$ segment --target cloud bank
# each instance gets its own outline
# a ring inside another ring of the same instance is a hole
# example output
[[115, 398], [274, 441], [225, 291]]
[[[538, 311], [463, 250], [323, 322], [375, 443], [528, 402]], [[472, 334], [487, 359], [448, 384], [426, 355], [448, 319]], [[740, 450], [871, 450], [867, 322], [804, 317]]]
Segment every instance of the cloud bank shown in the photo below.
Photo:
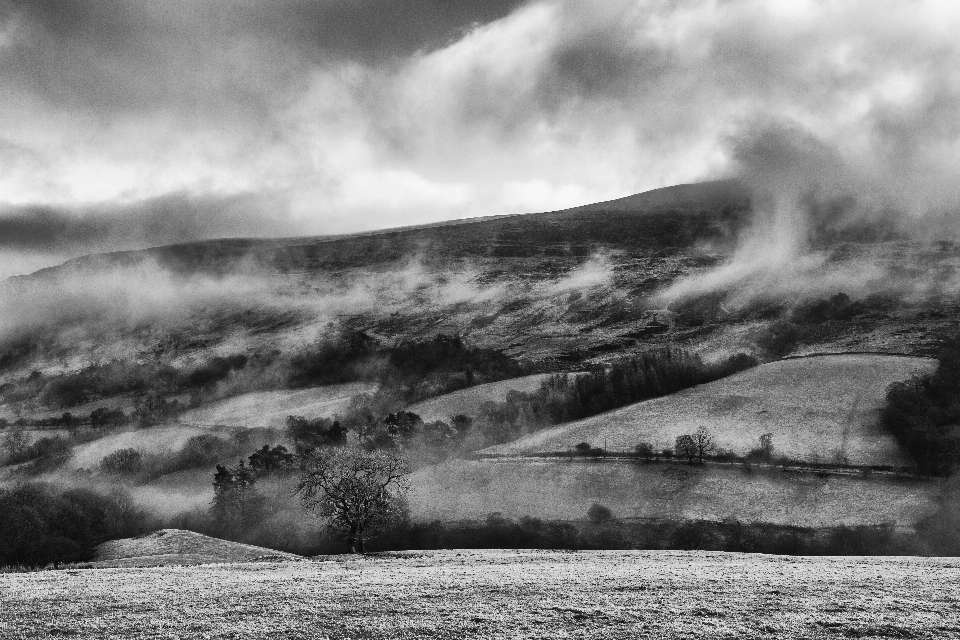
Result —
[[758, 232], [776, 251], [799, 254], [821, 230], [853, 227], [886, 216], [907, 227], [919, 219], [952, 230], [960, 196], [954, 170], [960, 157], [960, 40], [960, 8], [945, 0], [904, 3], [731, 0], [697, 3], [662, 0], [427, 1], [343, 0], [174, 0], [156, 4], [113, 0], [1, 0], [0, 10], [0, 250], [7, 275], [39, 260], [97, 250], [104, 244], [144, 245], [206, 237], [337, 233], [468, 216], [562, 208], [683, 182], [737, 175], [755, 189], [761, 212]]

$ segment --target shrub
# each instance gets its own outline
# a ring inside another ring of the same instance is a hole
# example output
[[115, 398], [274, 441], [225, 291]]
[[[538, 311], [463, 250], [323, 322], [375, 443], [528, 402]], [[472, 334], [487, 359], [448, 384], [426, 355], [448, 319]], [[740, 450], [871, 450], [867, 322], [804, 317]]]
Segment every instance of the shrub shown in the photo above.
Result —
[[638, 444], [635, 448], [635, 452], [638, 457], [640, 457], [649, 462], [654, 456], [654, 451], [653, 447], [650, 443], [645, 442]]
[[585, 442], [581, 442], [576, 444], [574, 448], [578, 455], [589, 455], [593, 449], [592, 444]]
[[143, 456], [139, 450], [132, 448], [128, 448], [118, 450], [104, 457], [100, 463], [100, 469], [106, 473], [118, 475], [134, 475], [140, 472], [143, 467]]
[[83, 561], [91, 559], [96, 545], [108, 540], [132, 536], [150, 530], [154, 523], [135, 506], [128, 493], [116, 490], [106, 494], [82, 488], [64, 490], [45, 483], [28, 483], [0, 490], [0, 565], [6, 566], [17, 565], [35, 567], [55, 563]]
[[615, 519], [611, 509], [598, 503], [594, 503], [587, 511], [587, 516], [590, 521], [596, 524], [600, 524], [610, 522]]

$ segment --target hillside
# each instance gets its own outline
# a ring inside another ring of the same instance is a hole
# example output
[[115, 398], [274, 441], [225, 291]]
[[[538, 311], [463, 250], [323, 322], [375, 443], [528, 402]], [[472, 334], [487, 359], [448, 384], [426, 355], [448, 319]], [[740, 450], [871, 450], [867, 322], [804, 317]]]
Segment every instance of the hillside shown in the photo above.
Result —
[[600, 503], [612, 509], [616, 517], [667, 520], [735, 518], [739, 520], [811, 527], [891, 523], [908, 528], [935, 509], [941, 483], [910, 479], [896, 479], [876, 474], [872, 476], [799, 473], [777, 469], [746, 472], [738, 466], [692, 466], [684, 464], [649, 464], [621, 461], [516, 460], [502, 459], [473, 461], [455, 460], [416, 472], [411, 479], [410, 507], [414, 518], [422, 521], [439, 520], [482, 519], [495, 511], [512, 518], [529, 517], [564, 520], [583, 520], [592, 503]]
[[761, 434], [772, 433], [776, 453], [797, 460], [830, 463], [846, 460], [855, 465], [902, 465], [907, 463], [894, 438], [876, 427], [876, 416], [888, 386], [917, 372], [930, 372], [936, 363], [928, 359], [868, 354], [847, 354], [790, 359], [768, 363], [721, 380], [575, 422], [538, 432], [519, 440], [481, 451], [492, 455], [564, 452], [583, 441], [616, 452], [631, 452], [639, 442], [650, 442], [657, 451], [673, 447], [676, 437], [705, 426], [715, 438], [717, 446], [744, 455], [757, 445]]
[[536, 391], [552, 374], [536, 374], [527, 376], [478, 385], [423, 401], [410, 406], [408, 410], [417, 414], [426, 422], [437, 420], [448, 421], [451, 415], [464, 414], [472, 417], [478, 415], [481, 406], [487, 402], [502, 402], [510, 391], [529, 393]]
[[215, 425], [281, 429], [285, 427], [287, 416], [296, 415], [312, 418], [333, 416], [344, 411], [352, 398], [360, 394], [376, 392], [377, 385], [370, 383], [353, 383], [303, 389], [266, 391], [249, 393], [206, 404], [181, 414], [179, 421], [190, 424]]
[[159, 566], [262, 561], [273, 562], [300, 559], [296, 555], [219, 539], [188, 531], [173, 529], [164, 529], [134, 538], [109, 541], [98, 546], [92, 564], [97, 567], [155, 567]]
[[67, 464], [72, 469], [93, 469], [98, 466], [103, 457], [121, 449], [133, 448], [146, 452], [158, 452], [173, 451], [183, 446], [191, 437], [213, 432], [209, 428], [179, 424], [181, 425], [158, 426], [145, 429], [133, 429], [111, 434], [74, 447], [74, 454]]
[[889, 557], [809, 557], [697, 552], [450, 551], [375, 554], [361, 558], [326, 558], [308, 562], [0, 574], [0, 636], [24, 638], [62, 636], [110, 638], [154, 637], [201, 638], [217, 637], [378, 638], [595, 638], [762, 638], [893, 637], [925, 639], [955, 637], [960, 631], [956, 592], [960, 582], [960, 563], [952, 559]]

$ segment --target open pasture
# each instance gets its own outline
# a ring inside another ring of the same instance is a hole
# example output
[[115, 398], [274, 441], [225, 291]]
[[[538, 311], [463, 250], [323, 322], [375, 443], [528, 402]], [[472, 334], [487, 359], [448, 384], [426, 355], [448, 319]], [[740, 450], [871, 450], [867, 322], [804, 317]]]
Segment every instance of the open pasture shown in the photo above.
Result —
[[903, 465], [908, 463], [895, 440], [875, 424], [887, 387], [918, 372], [930, 372], [936, 365], [936, 360], [912, 357], [865, 354], [845, 354], [782, 360], [765, 364], [727, 378], [538, 432], [513, 442], [486, 449], [483, 453], [514, 454], [569, 451], [582, 441], [616, 452], [631, 452], [639, 442], [649, 442], [657, 450], [674, 447], [676, 437], [706, 426], [718, 446], [742, 455], [758, 445], [760, 435], [772, 432], [776, 454], [799, 460], [827, 463], [847, 461], [855, 465]]
[[725, 518], [809, 527], [893, 523], [907, 528], [934, 510], [941, 483], [910, 479], [899, 479], [882, 475], [820, 475], [762, 467], [747, 473], [737, 465], [646, 464], [641, 462], [545, 459], [455, 460], [414, 473], [409, 501], [415, 520], [439, 520], [482, 519], [494, 511], [513, 518], [528, 516], [551, 520], [582, 520], [594, 502], [610, 507], [617, 518], [690, 519], [721, 520]]
[[569, 552], [488, 550], [390, 553], [359, 557], [325, 557], [306, 562], [232, 564], [140, 569], [101, 569], [0, 575], [0, 637], [17, 639], [49, 637], [179, 639], [249, 637], [294, 638], [643, 638], [940, 638], [960, 636], [960, 560], [907, 557], [803, 557], [701, 552]]

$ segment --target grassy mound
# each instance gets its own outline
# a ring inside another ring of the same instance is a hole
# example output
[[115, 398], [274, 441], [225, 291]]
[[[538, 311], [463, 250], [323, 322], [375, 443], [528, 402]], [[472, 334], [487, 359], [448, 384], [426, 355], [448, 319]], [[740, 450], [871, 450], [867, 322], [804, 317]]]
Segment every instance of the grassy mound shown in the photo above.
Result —
[[772, 432], [775, 452], [794, 459], [830, 463], [846, 460], [855, 465], [899, 465], [908, 463], [893, 437], [875, 425], [888, 386], [917, 372], [934, 369], [935, 360], [902, 356], [846, 354], [792, 359], [769, 363], [721, 380], [536, 433], [513, 442], [483, 450], [491, 454], [522, 454], [568, 451], [578, 443], [587, 442], [614, 452], [632, 451], [639, 442], [650, 442], [657, 451], [673, 447], [677, 436], [693, 432], [702, 425], [711, 432], [718, 446], [742, 455], [758, 445], [759, 435]]
[[188, 531], [176, 529], [163, 529], [139, 537], [110, 541], [98, 545], [93, 565], [103, 567], [136, 567], [262, 561], [278, 561], [299, 559], [297, 555], [219, 539]]

